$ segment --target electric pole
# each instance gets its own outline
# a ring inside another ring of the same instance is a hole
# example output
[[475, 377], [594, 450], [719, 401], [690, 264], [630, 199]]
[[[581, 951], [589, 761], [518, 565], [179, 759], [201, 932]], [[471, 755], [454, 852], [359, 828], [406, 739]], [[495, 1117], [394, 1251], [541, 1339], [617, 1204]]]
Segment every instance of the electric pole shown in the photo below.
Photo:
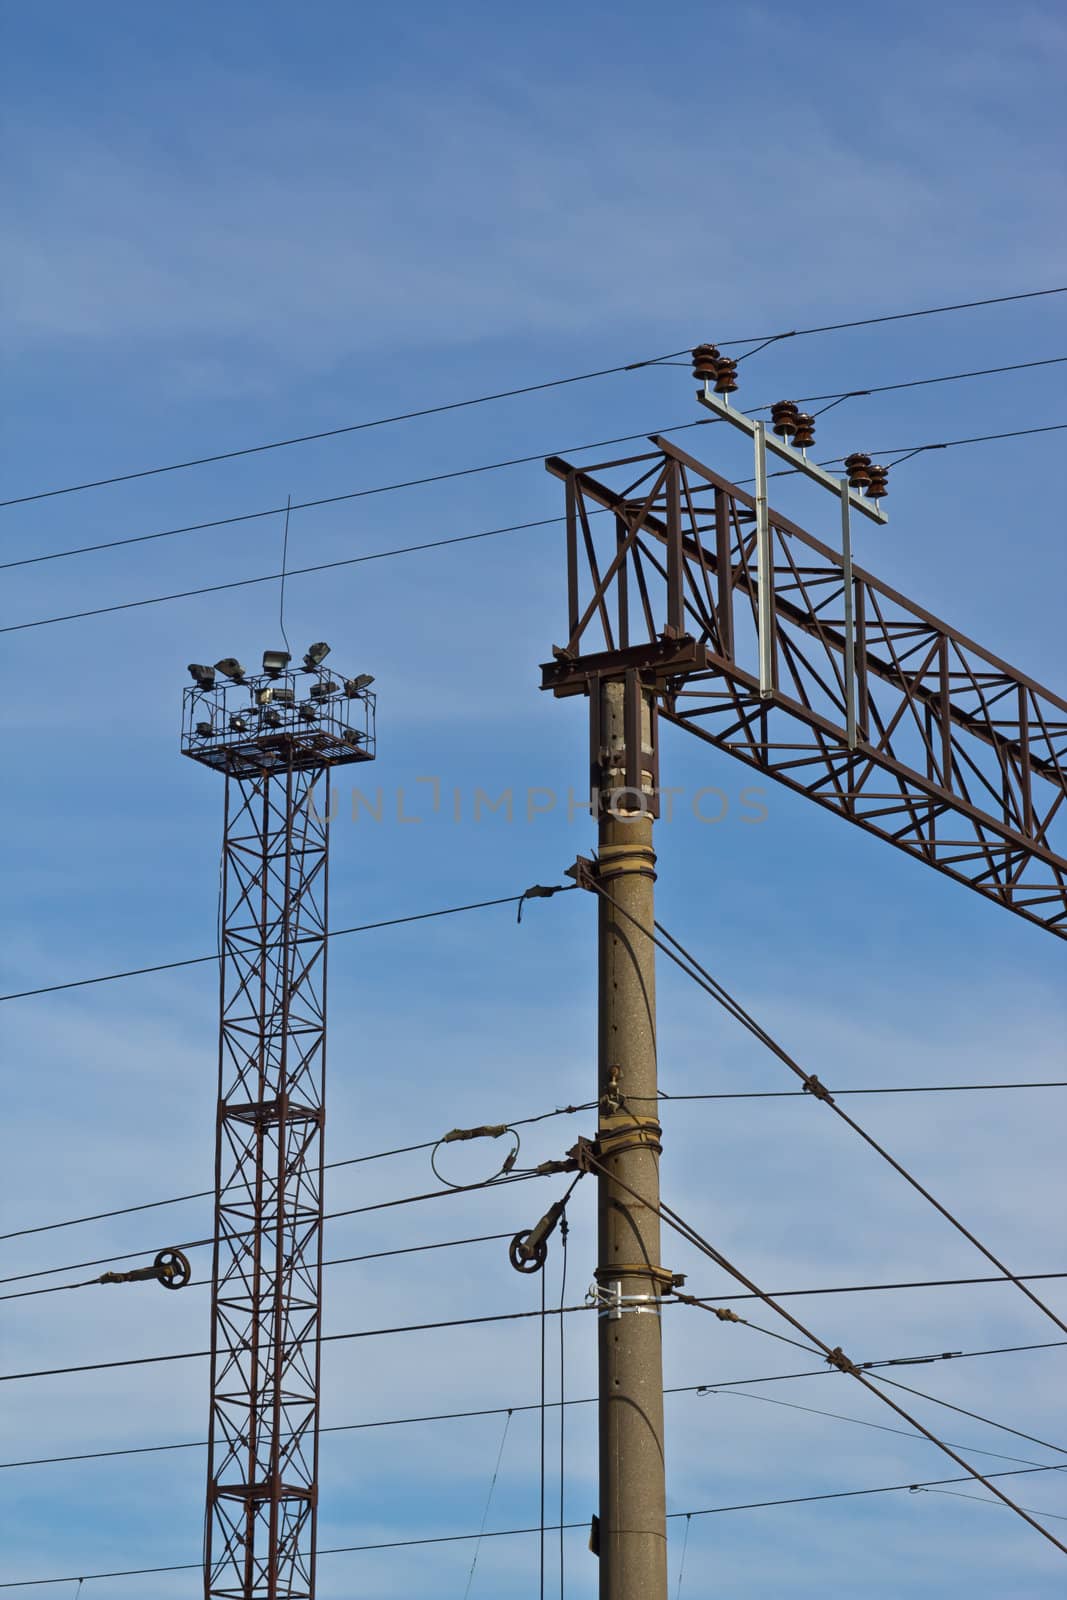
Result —
[[654, 946], [648, 935], [654, 916], [653, 822], [658, 788], [654, 692], [635, 670], [590, 680], [591, 788], [598, 819], [598, 859], [591, 870], [599, 891], [598, 1012], [598, 1261], [599, 1448], [600, 1472], [599, 1543], [601, 1600], [667, 1600], [667, 1572], [662, 1357], [660, 1296], [673, 1280], [660, 1263], [659, 1180], [660, 1130], [658, 1119]]

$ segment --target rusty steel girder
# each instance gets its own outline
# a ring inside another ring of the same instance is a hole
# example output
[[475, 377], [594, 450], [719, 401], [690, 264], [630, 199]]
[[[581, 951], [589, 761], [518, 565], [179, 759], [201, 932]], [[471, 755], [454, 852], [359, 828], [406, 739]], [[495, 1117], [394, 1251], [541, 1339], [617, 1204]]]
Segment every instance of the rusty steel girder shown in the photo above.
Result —
[[[761, 678], [756, 499], [659, 435], [651, 437], [656, 452], [583, 469], [551, 457], [546, 468], [565, 483], [568, 593], [567, 639], [543, 668], [542, 687], [562, 696], [587, 692], [598, 677], [628, 672], [654, 687], [661, 716], [1032, 922], [1067, 938], [1067, 702], [853, 563], [851, 608], [847, 607], [842, 555], [781, 514], [769, 511], [769, 599], [762, 630], [771, 670]], [[854, 745], [848, 743], [848, 684], [852, 683]]]

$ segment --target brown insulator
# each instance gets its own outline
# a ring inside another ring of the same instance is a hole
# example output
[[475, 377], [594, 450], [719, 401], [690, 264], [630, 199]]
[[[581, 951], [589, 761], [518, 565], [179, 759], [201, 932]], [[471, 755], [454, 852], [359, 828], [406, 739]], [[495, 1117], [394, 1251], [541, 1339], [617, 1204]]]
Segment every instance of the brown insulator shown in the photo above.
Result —
[[705, 343], [697, 346], [692, 351], [693, 367], [693, 378], [701, 382], [714, 382], [718, 375], [720, 356], [718, 349], [712, 344]]
[[815, 436], [814, 418], [809, 414], [799, 412], [794, 433], [793, 443], [796, 448], [805, 449], [814, 444]]
[[866, 454], [859, 452], [853, 452], [844, 459], [844, 464], [850, 488], [862, 489], [867, 488], [871, 481], [871, 458]]
[[737, 390], [738, 386], [736, 376], [737, 363], [734, 359], [727, 357], [720, 357], [718, 365], [718, 371], [715, 384], [715, 391], [720, 394], [728, 394]]
[[869, 484], [868, 493], [871, 498], [884, 498], [888, 493], [888, 474], [890, 470], [888, 466], [870, 465], [869, 470]]
[[799, 417], [799, 410], [796, 402], [785, 400], [774, 403], [771, 407], [772, 430], [776, 435], [786, 438], [792, 435], [796, 431]]

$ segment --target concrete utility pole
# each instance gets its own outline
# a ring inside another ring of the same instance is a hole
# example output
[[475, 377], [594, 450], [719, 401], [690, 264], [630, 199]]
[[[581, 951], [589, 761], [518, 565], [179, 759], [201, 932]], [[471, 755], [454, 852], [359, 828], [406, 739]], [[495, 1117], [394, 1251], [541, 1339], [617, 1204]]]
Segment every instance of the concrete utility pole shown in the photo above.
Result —
[[601, 1600], [667, 1600], [667, 1573], [660, 1296], [673, 1281], [660, 1265], [660, 1224], [651, 1206], [659, 1205], [660, 1127], [658, 1123], [654, 945], [625, 914], [650, 930], [654, 915], [653, 817], [657, 806], [656, 715], [652, 690], [634, 670], [621, 677], [595, 677], [590, 684], [592, 789], [598, 817], [599, 857], [594, 873], [599, 887], [599, 1158], [608, 1175], [598, 1173], [599, 1425], [600, 1486], [599, 1543]]

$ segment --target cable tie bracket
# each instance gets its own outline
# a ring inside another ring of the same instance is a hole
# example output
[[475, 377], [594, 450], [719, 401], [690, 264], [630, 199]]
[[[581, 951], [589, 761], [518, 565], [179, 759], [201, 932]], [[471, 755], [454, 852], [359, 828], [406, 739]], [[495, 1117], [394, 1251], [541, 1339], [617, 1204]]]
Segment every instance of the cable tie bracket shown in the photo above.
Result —
[[564, 872], [564, 876], [571, 878], [577, 887], [595, 892], [595, 886], [598, 873], [598, 863], [593, 859], [578, 855], [573, 865]]
[[600, 1153], [599, 1144], [595, 1141], [591, 1141], [580, 1135], [575, 1144], [567, 1153], [569, 1164], [565, 1170], [575, 1170], [587, 1174], [596, 1170], [598, 1157]]
[[835, 1104], [834, 1098], [830, 1092], [815, 1074], [808, 1074], [803, 1081], [803, 1090], [818, 1099], [832, 1105]]
[[828, 1363], [837, 1369], [855, 1376], [861, 1375], [859, 1369], [844, 1353], [841, 1347], [836, 1347], [827, 1354], [825, 1358]]

